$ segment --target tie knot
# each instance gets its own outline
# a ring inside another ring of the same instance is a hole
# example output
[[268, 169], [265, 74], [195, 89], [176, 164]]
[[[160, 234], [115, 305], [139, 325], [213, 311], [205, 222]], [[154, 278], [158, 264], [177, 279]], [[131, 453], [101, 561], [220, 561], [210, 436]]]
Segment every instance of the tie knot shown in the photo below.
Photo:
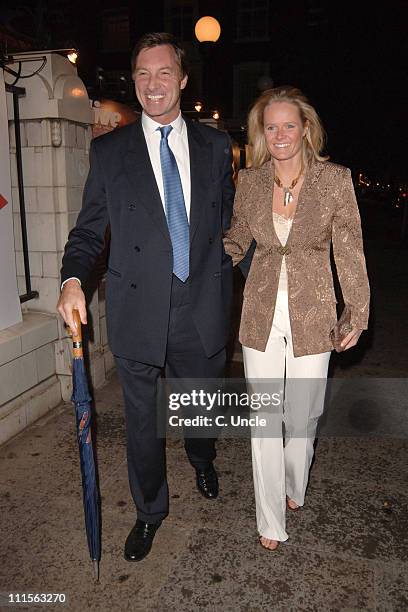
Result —
[[167, 139], [169, 135], [173, 128], [171, 125], [167, 125], [159, 128], [161, 133], [161, 137]]

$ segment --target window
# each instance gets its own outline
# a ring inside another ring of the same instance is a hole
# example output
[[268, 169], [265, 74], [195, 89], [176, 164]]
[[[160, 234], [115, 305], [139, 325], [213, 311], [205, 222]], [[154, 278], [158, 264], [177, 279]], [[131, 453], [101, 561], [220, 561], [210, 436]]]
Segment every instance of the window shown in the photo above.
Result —
[[237, 10], [237, 40], [241, 42], [248, 41], [269, 40], [269, 0], [239, 0]]
[[263, 62], [245, 62], [234, 66], [234, 117], [242, 119], [246, 118], [249, 108], [261, 91], [259, 85], [262, 78], [269, 75], [270, 68], [269, 63]]
[[107, 96], [115, 100], [125, 100], [132, 96], [133, 90], [133, 84], [130, 71], [122, 70], [106, 70], [98, 69], [99, 89], [97, 94]]
[[309, 5], [307, 10], [308, 16], [308, 27], [320, 28], [324, 27], [328, 25], [328, 21], [327, 8], [326, 3], [321, 0], [315, 0], [311, 1], [309, 0]]
[[179, 0], [176, 2], [172, 2], [169, 15], [171, 32], [173, 33], [175, 37], [182, 41], [191, 41], [193, 37], [194, 26], [193, 25], [193, 7], [191, 1], [187, 0]]
[[129, 51], [129, 17], [127, 9], [119, 9], [106, 11], [102, 14], [102, 46], [104, 51]]

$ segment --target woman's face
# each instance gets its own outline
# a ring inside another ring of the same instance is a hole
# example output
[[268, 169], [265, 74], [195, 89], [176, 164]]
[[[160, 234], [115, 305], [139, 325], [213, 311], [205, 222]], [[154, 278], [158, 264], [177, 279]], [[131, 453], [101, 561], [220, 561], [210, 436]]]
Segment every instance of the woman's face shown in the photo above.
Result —
[[300, 155], [302, 148], [302, 140], [307, 128], [302, 123], [299, 111], [296, 105], [288, 102], [278, 102], [274, 101], [264, 109], [264, 133], [268, 150], [273, 158], [278, 161], [288, 160]]

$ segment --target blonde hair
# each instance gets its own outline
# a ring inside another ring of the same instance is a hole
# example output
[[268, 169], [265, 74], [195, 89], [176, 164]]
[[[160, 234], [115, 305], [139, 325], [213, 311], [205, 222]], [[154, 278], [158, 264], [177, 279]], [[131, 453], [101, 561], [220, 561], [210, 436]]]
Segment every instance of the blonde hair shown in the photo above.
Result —
[[303, 140], [302, 149], [303, 162], [306, 167], [312, 160], [325, 161], [329, 157], [321, 155], [325, 142], [325, 133], [319, 117], [304, 94], [297, 88], [290, 86], [280, 86], [265, 91], [259, 96], [252, 107], [248, 117], [248, 138], [251, 148], [252, 166], [258, 168], [271, 158], [264, 135], [264, 112], [266, 107], [275, 102], [289, 102], [298, 108], [303, 127], [308, 126]]

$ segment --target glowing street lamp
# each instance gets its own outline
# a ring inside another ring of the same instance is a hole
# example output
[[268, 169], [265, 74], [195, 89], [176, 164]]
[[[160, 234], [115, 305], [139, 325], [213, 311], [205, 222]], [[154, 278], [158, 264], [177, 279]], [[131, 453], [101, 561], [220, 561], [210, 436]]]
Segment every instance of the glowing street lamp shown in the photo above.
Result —
[[211, 108], [212, 104], [211, 95], [212, 90], [211, 85], [210, 64], [212, 48], [219, 38], [221, 33], [221, 26], [216, 18], [209, 16], [204, 16], [197, 21], [195, 27], [195, 35], [200, 44], [200, 49], [202, 57], [203, 94], [206, 98], [206, 106]]
[[215, 42], [219, 39], [221, 32], [221, 28], [218, 20], [213, 17], [209, 16], [204, 16], [197, 21], [195, 28], [195, 35], [199, 42]]

